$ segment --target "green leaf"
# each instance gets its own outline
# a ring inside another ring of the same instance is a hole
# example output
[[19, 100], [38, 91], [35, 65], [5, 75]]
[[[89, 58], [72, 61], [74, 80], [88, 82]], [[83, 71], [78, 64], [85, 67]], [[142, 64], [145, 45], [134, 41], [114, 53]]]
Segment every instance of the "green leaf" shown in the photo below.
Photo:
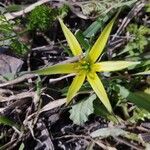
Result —
[[88, 55], [89, 59], [93, 62], [95, 62], [101, 54], [104, 48], [105, 47], [109, 37], [111, 30], [117, 16], [117, 14], [108, 24], [104, 29], [101, 34], [98, 38], [94, 45], [90, 51]]
[[17, 128], [19, 128], [19, 125], [11, 119], [5, 116], [0, 116], [0, 124], [2, 124], [7, 125], [12, 127], [15, 126]]
[[112, 110], [112, 108], [107, 95], [103, 85], [96, 73], [92, 73], [87, 75], [87, 79], [93, 89], [99, 98], [100, 100], [111, 114]]
[[75, 34], [76, 37], [79, 42], [83, 47], [85, 50], [88, 50], [90, 46], [87, 40], [83, 38], [85, 37], [84, 36], [82, 32], [80, 31], [82, 30], [78, 30]]
[[145, 7], [146, 7], [146, 12], [150, 13], [150, 4], [147, 3]]
[[119, 92], [122, 97], [127, 99], [128, 101], [132, 102], [137, 105], [137, 106], [146, 110], [149, 112], [150, 112], [150, 94], [144, 93], [145, 92], [133, 93], [129, 91], [129, 90], [122, 86], [118, 85], [116, 86], [119, 88]]
[[69, 64], [58, 64], [51, 66], [38, 70], [31, 72], [34, 73], [41, 75], [45, 75], [60, 74], [75, 73], [75, 70], [77, 63], [71, 63]]
[[101, 26], [105, 23], [103, 22], [107, 22], [109, 18], [109, 15], [107, 15], [103, 18], [101, 17], [99, 18], [90, 25], [83, 33], [84, 36], [88, 38], [90, 38], [90, 37], [95, 35], [96, 34], [98, 30], [101, 30], [99, 29], [103, 27]]
[[[135, 95], [142, 97], [144, 99], [145, 99], [149, 100], [150, 103], [150, 94], [150, 93], [147, 93], [144, 91], [145, 92], [139, 91], [134, 93], [137, 94]], [[147, 91], [147, 90], [146, 89], [146, 91]]]
[[98, 115], [99, 116], [104, 117], [106, 119], [115, 123], [121, 122], [121, 120], [118, 116], [114, 116], [113, 114], [108, 112], [105, 106], [99, 103], [99, 100], [96, 99], [93, 104], [94, 104], [94, 114]]
[[133, 113], [132, 117], [131, 117], [127, 120], [132, 123], [136, 123], [140, 120], [144, 121], [145, 119], [147, 119], [145, 120], [150, 119], [150, 112], [146, 111], [145, 109], [139, 108], [136, 107], [133, 111]]
[[19, 150], [24, 150], [25, 146], [24, 143], [21, 143], [20, 148], [19, 146]]
[[83, 72], [79, 72], [75, 77], [73, 80], [73, 81], [69, 88], [67, 95], [67, 104], [69, 104], [73, 97], [74, 97], [81, 87], [85, 79], [86, 74]]
[[93, 67], [93, 69], [97, 71], [98, 72], [107, 72], [121, 70], [131, 66], [139, 64], [141, 62], [137, 62], [123, 61], [107, 61], [105, 62], [95, 63]]
[[12, 4], [10, 6], [9, 4], [6, 8], [7, 12], [11, 12], [20, 11], [22, 9], [22, 5]]
[[59, 21], [61, 25], [62, 29], [67, 41], [70, 48], [74, 56], [77, 56], [82, 54], [83, 53], [79, 43], [78, 42], [76, 38], [72, 33], [66, 26], [60, 18], [59, 17]]
[[87, 121], [88, 120], [88, 116], [93, 113], [94, 109], [93, 108], [93, 102], [96, 98], [96, 95], [94, 94], [92, 95], [88, 98], [88, 99], [80, 101], [80, 102], [73, 106], [72, 107], [70, 111], [70, 118], [73, 122], [74, 124], [81, 125]]
[[142, 72], [139, 73], [134, 74], [136, 75], [150, 75], [150, 70]]

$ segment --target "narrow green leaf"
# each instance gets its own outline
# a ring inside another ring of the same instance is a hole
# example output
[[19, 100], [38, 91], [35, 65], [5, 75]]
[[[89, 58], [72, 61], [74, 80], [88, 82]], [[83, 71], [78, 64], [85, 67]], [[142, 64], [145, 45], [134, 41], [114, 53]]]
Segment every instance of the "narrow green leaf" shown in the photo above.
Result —
[[7, 125], [12, 127], [15, 126], [17, 128], [19, 128], [19, 125], [11, 119], [5, 116], [0, 116], [0, 124], [2, 124]]
[[108, 24], [104, 29], [94, 45], [90, 51], [88, 56], [91, 61], [94, 62], [96, 61], [101, 54], [108, 40], [111, 30], [117, 16], [115, 16]]
[[105, 62], [95, 63], [93, 67], [94, 70], [98, 72], [104, 72], [115, 71], [124, 69], [131, 66], [139, 64], [141, 62], [137, 62], [123, 61], [107, 61]]
[[98, 31], [99, 30], [102, 28], [103, 24], [107, 22], [110, 17], [110, 15], [105, 15], [104, 17], [100, 17], [89, 26], [83, 33], [84, 36], [88, 38], [89, 38], [95, 35]]
[[56, 65], [58, 64], [51, 66], [38, 70], [32, 72], [40, 75], [45, 75], [60, 74], [75, 73], [75, 70], [77, 63], [72, 63], [68, 64], [62, 64]]
[[88, 82], [89, 82], [95, 92], [101, 101], [110, 113], [112, 112], [112, 108], [107, 95], [102, 83], [96, 73], [91, 73], [93, 74], [88, 74], [87, 77]]
[[142, 72], [139, 73], [134, 74], [136, 75], [150, 75], [150, 70]]
[[104, 105], [99, 103], [99, 100], [96, 99], [93, 104], [94, 104], [94, 114], [95, 114], [104, 118], [117, 124], [117, 123], [122, 121], [120, 117], [119, 119], [119, 117], [114, 115], [114, 114], [108, 112], [105, 106]]
[[69, 88], [67, 95], [67, 104], [69, 104], [72, 99], [79, 90], [81, 87], [85, 79], [86, 75], [84, 72], [81, 72], [77, 74], [73, 80], [73, 81], [70, 87]]
[[129, 101], [132, 102], [137, 105], [137, 106], [146, 110], [149, 112], [150, 112], [150, 94], [148, 94], [143, 92], [141, 96], [141, 91], [140, 94], [136, 93], [133, 93], [129, 91], [129, 90], [122, 86], [118, 85], [117, 86], [119, 89], [120, 95], [123, 95], [121, 96], [125, 98]]
[[75, 34], [75, 35], [77, 39], [81, 45], [85, 50], [88, 50], [90, 46], [87, 40], [85, 39], [83, 34], [81, 30], [78, 30]]
[[[144, 99], [145, 99], [150, 102], [150, 93], [142, 92], [143, 91], [140, 91], [133, 93], [140, 97]], [[150, 112], [150, 109], [149, 110]]]
[[94, 94], [92, 95], [88, 98], [88, 99], [80, 101], [80, 102], [73, 106], [72, 107], [70, 111], [70, 118], [73, 122], [74, 124], [81, 125], [87, 121], [88, 120], [88, 116], [93, 113], [94, 109], [93, 108], [93, 102], [96, 98], [96, 95]]
[[19, 146], [19, 150], [24, 150], [25, 146], [24, 143], [21, 143], [20, 148]]
[[59, 19], [60, 24], [62, 28], [62, 29], [67, 41], [70, 48], [74, 56], [77, 56], [82, 54], [83, 53], [79, 43], [78, 42], [76, 38], [72, 33], [66, 26], [60, 18]]

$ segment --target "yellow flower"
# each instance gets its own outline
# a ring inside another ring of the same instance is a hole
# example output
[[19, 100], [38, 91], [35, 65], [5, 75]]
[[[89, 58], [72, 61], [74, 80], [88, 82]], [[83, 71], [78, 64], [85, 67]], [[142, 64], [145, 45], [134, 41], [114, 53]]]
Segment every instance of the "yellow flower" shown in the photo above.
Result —
[[107, 42], [109, 36], [116, 17], [114, 17], [104, 29], [94, 45], [91, 49], [86, 56], [83, 57], [83, 52], [80, 45], [75, 37], [72, 33], [65, 25], [61, 19], [59, 19], [62, 29], [67, 41], [70, 48], [74, 56], [82, 56], [82, 58], [77, 62], [65, 64], [58, 64], [40, 70], [34, 71], [40, 75], [61, 74], [71, 73], [75, 73], [76, 74], [70, 87], [69, 88], [67, 95], [67, 104], [70, 103], [73, 98], [79, 90], [86, 79], [90, 84], [93, 89], [101, 101], [110, 113], [111, 111], [112, 113], [112, 108], [106, 92], [104, 87], [100, 79], [97, 74], [97, 72], [104, 72], [115, 71], [123, 69], [129, 67], [129, 66], [138, 64], [140, 62], [120, 61], [112, 61], [96, 62], [99, 57], [101, 54]]

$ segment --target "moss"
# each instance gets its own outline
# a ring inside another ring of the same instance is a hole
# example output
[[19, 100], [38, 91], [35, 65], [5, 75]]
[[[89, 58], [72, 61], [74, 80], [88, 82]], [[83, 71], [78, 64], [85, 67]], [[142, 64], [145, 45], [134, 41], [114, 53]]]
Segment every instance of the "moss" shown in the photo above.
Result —
[[54, 16], [52, 14], [52, 9], [50, 7], [43, 5], [41, 6], [37, 6], [30, 14], [28, 18], [28, 26], [29, 30], [37, 30], [44, 31], [48, 30], [51, 26], [54, 19]]
[[127, 30], [129, 33], [131, 37], [131, 38], [126, 46], [124, 50], [125, 52], [129, 52], [130, 56], [135, 56], [139, 55], [144, 52], [145, 48], [149, 43], [149, 39], [150, 40], [148, 37], [150, 33], [150, 29], [147, 27], [142, 25], [138, 26], [137, 24], [130, 24], [128, 28], [127, 29]]
[[17, 55], [20, 56], [24, 56], [28, 53], [29, 49], [28, 49], [27, 45], [21, 42], [16, 39], [12, 39], [11, 41], [12, 43], [10, 45], [11, 50]]
[[27, 25], [29, 30], [33, 30], [46, 31], [50, 28], [57, 17], [58, 16], [59, 16], [63, 17], [67, 15], [69, 8], [68, 10], [68, 6], [64, 5], [62, 7], [58, 8], [54, 8], [52, 9], [51, 7], [44, 5], [40, 5], [42, 6], [37, 6], [30, 14], [28, 18], [28, 25]]

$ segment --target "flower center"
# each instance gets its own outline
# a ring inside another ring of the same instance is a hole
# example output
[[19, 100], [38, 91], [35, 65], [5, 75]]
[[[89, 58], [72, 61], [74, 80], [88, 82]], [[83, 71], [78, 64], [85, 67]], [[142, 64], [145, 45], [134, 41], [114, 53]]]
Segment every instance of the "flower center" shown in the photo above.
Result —
[[80, 69], [82, 69], [88, 72], [91, 70], [91, 65], [88, 61], [84, 60], [81, 60], [80, 63]]

